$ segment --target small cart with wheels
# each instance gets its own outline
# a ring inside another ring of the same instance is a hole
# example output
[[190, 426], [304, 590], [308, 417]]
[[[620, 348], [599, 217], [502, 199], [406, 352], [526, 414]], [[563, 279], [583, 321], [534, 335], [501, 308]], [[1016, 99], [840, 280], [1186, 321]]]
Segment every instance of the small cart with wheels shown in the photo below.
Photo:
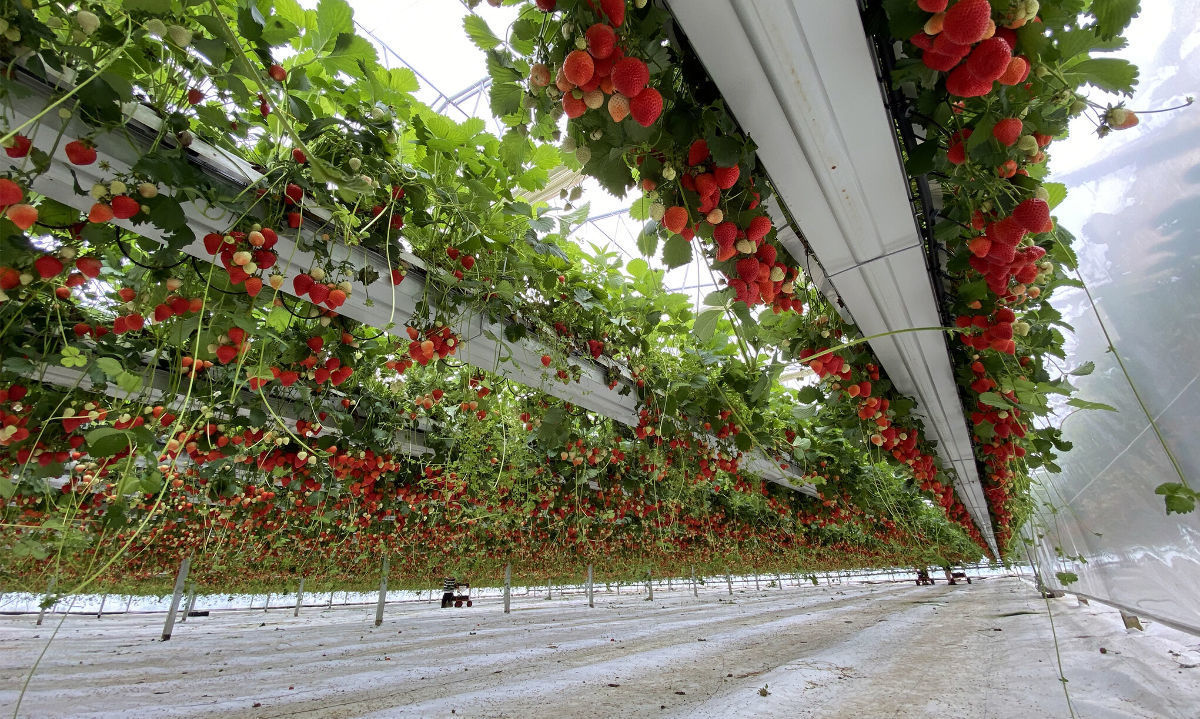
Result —
[[454, 597], [454, 607], [459, 608], [464, 606], [471, 607], [473, 603], [470, 596], [470, 583], [463, 583], [457, 586], [461, 590], [465, 589], [465, 593], [455, 594]]

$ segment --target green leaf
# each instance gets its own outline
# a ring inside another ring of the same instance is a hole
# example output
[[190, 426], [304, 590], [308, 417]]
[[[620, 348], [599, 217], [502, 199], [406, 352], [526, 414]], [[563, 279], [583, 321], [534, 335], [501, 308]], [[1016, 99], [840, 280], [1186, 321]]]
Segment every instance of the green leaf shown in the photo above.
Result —
[[978, 400], [984, 404], [1003, 409], [1010, 409], [1015, 405], [999, 393], [993, 392], [985, 392], [980, 394]]
[[1095, 369], [1095, 362], [1089, 361], [1070, 371], [1069, 374], [1075, 376], [1085, 376], [1091, 374]]
[[1065, 587], [1077, 582], [1079, 578], [1076, 573], [1068, 572], [1056, 572], [1055, 576], [1062, 586]]
[[111, 456], [133, 445], [136, 441], [134, 434], [128, 430], [122, 430], [109, 427], [102, 427], [88, 431], [85, 436], [89, 454], [94, 457], [104, 457]]
[[96, 359], [94, 363], [108, 376], [114, 378], [118, 377], [124, 370], [123, 366], [117, 359], [110, 357], [101, 357]]
[[464, 18], [464, 28], [467, 34], [474, 44], [482, 50], [487, 51], [492, 49], [499, 45], [501, 41], [490, 29], [486, 21], [480, 15], [470, 14]]
[[171, 8], [170, 0], [123, 0], [122, 4], [125, 10], [130, 11], [139, 11], [146, 12], [151, 14], [160, 15], [170, 12]]
[[1075, 64], [1064, 74], [1068, 83], [1083, 84], [1087, 83], [1106, 91], [1128, 95], [1132, 95], [1134, 85], [1138, 82], [1138, 68], [1126, 60], [1115, 58], [1091, 58]]
[[1173, 513], [1186, 514], [1195, 510], [1195, 503], [1200, 494], [1195, 492], [1181, 483], [1164, 483], [1155, 488], [1155, 493], [1165, 497], [1166, 512], [1169, 514]]
[[640, 233], [637, 239], [637, 246], [638, 250], [643, 256], [652, 257], [657, 253], [659, 238], [656, 230], [647, 228]]
[[1140, 6], [1139, 0], [1093, 0], [1091, 10], [1097, 21], [1095, 27], [1096, 35], [1103, 39], [1108, 39], [1120, 34], [1127, 27], [1131, 20], [1139, 14]]
[[692, 334], [703, 343], [707, 343], [712, 338], [718, 323], [724, 312], [722, 308], [706, 309], [698, 315], [693, 324]]
[[1089, 401], [1078, 398], [1072, 398], [1067, 403], [1068, 405], [1082, 409], [1111, 411], [1114, 412], [1118, 411], [1116, 408], [1104, 403]]
[[626, 269], [629, 274], [636, 279], [641, 279], [649, 270], [649, 264], [644, 260], [639, 258], [635, 258], [626, 265]]
[[934, 169], [934, 160], [939, 149], [939, 142], [932, 140], [918, 145], [909, 153], [905, 162], [905, 167], [907, 174], [914, 177], [927, 174]]
[[282, 306], [274, 306], [268, 314], [265, 321], [268, 326], [281, 333], [287, 329], [291, 316], [289, 312]]
[[1061, 183], [1048, 182], [1043, 184], [1043, 188], [1047, 191], [1048, 195], [1047, 203], [1051, 209], [1055, 208], [1066, 198], [1067, 192], [1066, 186]]
[[667, 241], [663, 249], [663, 260], [667, 267], [672, 269], [690, 263], [692, 259], [692, 250], [691, 243], [679, 235], [672, 235]]

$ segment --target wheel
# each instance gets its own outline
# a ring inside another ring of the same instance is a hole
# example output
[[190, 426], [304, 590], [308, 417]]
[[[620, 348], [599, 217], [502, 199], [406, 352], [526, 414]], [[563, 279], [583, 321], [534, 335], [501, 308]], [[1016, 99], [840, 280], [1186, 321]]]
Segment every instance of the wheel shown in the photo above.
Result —
[[474, 603], [470, 600], [469, 599], [466, 603], [467, 608], [468, 607], [471, 607], [473, 604]]
[[456, 600], [454, 606], [457, 608], [461, 608], [463, 604], [461, 600]]

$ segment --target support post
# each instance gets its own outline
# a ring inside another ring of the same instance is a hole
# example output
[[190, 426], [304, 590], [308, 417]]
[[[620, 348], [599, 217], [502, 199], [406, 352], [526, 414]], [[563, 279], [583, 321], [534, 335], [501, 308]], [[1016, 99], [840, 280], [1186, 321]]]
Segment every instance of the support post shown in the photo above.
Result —
[[648, 600], [653, 602], [653, 581], [652, 570], [648, 570], [647, 574]]
[[102, 618], [104, 606], [107, 598], [107, 592], [102, 597], [99, 608], [97, 612], [96, 618], [98, 619]]
[[193, 609], [196, 595], [196, 587], [194, 581], [190, 585], [190, 589], [183, 613], [179, 623], [184, 623]]
[[694, 597], [698, 597], [698, 591], [696, 581], [695, 569], [693, 564], [691, 568], [691, 580], [693, 595]]
[[176, 616], [192, 560], [192, 556], [190, 555], [182, 560], [179, 568], [169, 611], [167, 615], [161, 640], [166, 641], [171, 638]]
[[268, 591], [265, 598], [263, 610], [265, 614], [269, 609], [269, 602], [271, 594]]
[[757, 572], [757, 570], [754, 574], [755, 584], [756, 588], [756, 592], [761, 590], [759, 576]]
[[783, 589], [783, 582], [780, 574], [776, 572], [776, 578], [777, 584], [779, 589]]
[[589, 608], [594, 608], [593, 582], [593, 565], [588, 563], [587, 572], [587, 600]]
[[333, 603], [334, 598], [334, 594], [335, 592], [331, 590], [327, 606], [327, 609], [331, 611]]
[[667, 585], [668, 591], [672, 591], [672, 579], [670, 575], [668, 575], [667, 580]]
[[509, 614], [511, 610], [511, 563], [507, 563], [505, 568], [504, 581], [504, 593], [503, 597], [504, 613]]
[[383, 620], [384, 610], [387, 588], [387, 580], [389, 565], [388, 555], [385, 553], [383, 561], [381, 580], [375, 620], [375, 626], [380, 626]]
[[546, 600], [552, 600], [552, 581], [548, 576], [547, 583], [547, 591]]
[[133, 595], [129, 595], [127, 600], [127, 604], [124, 613], [127, 614], [130, 612], [131, 602], [132, 604]]
[[[49, 581], [45, 596], [44, 601], [48, 600], [50, 596], [52, 596], [56, 583], [56, 578], [52, 577]], [[38, 618], [36, 622], [37, 627], [43, 624], [44, 617], [47, 607], [42, 607], [39, 612]]]
[[727, 572], [726, 576], [728, 591], [728, 593], [731, 597], [733, 594], [733, 590], [732, 586], [731, 575]]
[[303, 600], [304, 584], [305, 578], [301, 577], [297, 594], [297, 597], [293, 616], [297, 618], [302, 604]]

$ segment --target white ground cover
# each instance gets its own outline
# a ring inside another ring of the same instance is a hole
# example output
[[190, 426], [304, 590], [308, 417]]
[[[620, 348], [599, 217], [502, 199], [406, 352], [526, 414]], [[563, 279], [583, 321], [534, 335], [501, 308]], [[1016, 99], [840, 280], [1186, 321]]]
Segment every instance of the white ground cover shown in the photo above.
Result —
[[[484, 597], [471, 608], [443, 610], [425, 601], [389, 604], [383, 626], [373, 627], [374, 605], [304, 609], [297, 619], [289, 609], [214, 612], [176, 625], [172, 641], [160, 642], [163, 614], [52, 615], [38, 628], [32, 615], [0, 616], [0, 710], [10, 714], [32, 663], [47, 649], [21, 700], [20, 717], [689, 717], [783, 716], [788, 717], [1067, 717], [1068, 713], [1046, 601], [1017, 578], [991, 577], [969, 585], [922, 587], [909, 583], [811, 585], [736, 589], [731, 597], [723, 580], [708, 584], [695, 599], [686, 580], [669, 592], [657, 587], [653, 603], [628, 588], [619, 596], [598, 590], [594, 609], [577, 594], [546, 601], [542, 592], [513, 598], [512, 615], [504, 616], [499, 598]], [[1116, 610], [1068, 597], [1049, 601], [1071, 702], [1077, 717], [1200, 717], [1200, 639], [1142, 619], [1146, 632], [1126, 631]]]

